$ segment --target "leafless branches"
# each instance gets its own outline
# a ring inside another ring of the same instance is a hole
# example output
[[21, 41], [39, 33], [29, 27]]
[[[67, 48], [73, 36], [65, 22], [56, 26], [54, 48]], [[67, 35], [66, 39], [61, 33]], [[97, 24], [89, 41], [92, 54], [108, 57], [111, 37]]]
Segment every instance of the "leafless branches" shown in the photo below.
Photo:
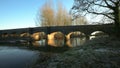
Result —
[[82, 16], [86, 14], [87, 14], [102, 15], [106, 17], [107, 17], [112, 20], [116, 23], [119, 23], [120, 21], [119, 17], [120, 17], [119, 15], [120, 11], [120, 0], [74, 0], [74, 4], [70, 12], [73, 16], [79, 16], [76, 14], [81, 14]]

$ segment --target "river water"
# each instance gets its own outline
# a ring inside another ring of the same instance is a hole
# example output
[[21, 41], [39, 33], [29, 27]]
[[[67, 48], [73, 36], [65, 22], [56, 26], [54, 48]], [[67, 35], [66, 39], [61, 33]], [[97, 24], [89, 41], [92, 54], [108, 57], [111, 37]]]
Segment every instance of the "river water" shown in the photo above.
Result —
[[[53, 52], [51, 48], [49, 49], [45, 47], [31, 47], [33, 48], [23, 45], [19, 46], [21, 45], [4, 44], [2, 45], [1, 43], [0, 48], [0, 68], [33, 68], [31, 67], [35, 68], [33, 67], [37, 65], [36, 64], [47, 60], [47, 58], [48, 60], [50, 55], [50, 57], [59, 53], [62, 51], [64, 51], [60, 48], [54, 48], [56, 51]], [[55, 52], [58, 51], [60, 52]]]
[[[42, 55], [43, 53], [48, 55], [52, 53], [48, 52], [41, 51], [38, 49], [32, 49], [24, 45], [24, 46], [20, 44], [21, 45], [14, 45], [14, 46], [11, 44], [6, 44], [2, 45], [1, 43], [0, 48], [0, 68], [28, 68], [34, 66], [38, 61], [43, 55], [41, 57], [41, 53]], [[65, 45], [64, 40], [49, 40], [48, 43], [50, 43], [51, 46], [58, 46]], [[46, 44], [44, 43], [47, 43], [43, 40], [39, 40], [41, 41], [37, 41], [33, 43], [36, 48], [41, 48], [42, 50], [42, 46], [43, 48]], [[69, 44], [72, 48], [72, 43], [73, 45], [77, 45], [79, 44], [80, 46], [81, 41], [80, 43], [81, 39], [78, 39], [74, 41], [74, 38], [71, 42], [71, 40], [69, 40]], [[52, 49], [47, 49], [50, 50], [54, 50]], [[60, 51], [63, 51], [61, 48]], [[57, 48], [56, 50], [58, 50]], [[52, 54], [54, 54], [53, 52]], [[77, 41], [78, 40], [80, 41]], [[76, 44], [73, 44], [74, 43]], [[45, 45], [42, 45], [43, 44]]]
[[[24, 45], [24, 46], [20, 44], [21, 45], [14, 45], [14, 46], [11, 44], [6, 44], [2, 45], [1, 43], [0, 48], [0, 68], [29, 68], [35, 65], [37, 61], [38, 63], [39, 61], [37, 60], [41, 60], [39, 59], [43, 56], [43, 52], [46, 56], [46, 54], [49, 55], [49, 54], [51, 55], [51, 52], [48, 52], [41, 51], [38, 49], [32, 49]], [[74, 39], [70, 40], [68, 40], [68, 43], [67, 41], [68, 45], [72, 46], [70, 47], [75, 47], [71, 45], [74, 45], [76, 46], [82, 44], [82, 42], [86, 41], [83, 39], [78, 39], [74, 41]], [[52, 45], [50, 46], [64, 45], [67, 43], [62, 43], [65, 41], [63, 40], [56, 40], [58, 41], [54, 40], [49, 40], [48, 42]], [[44, 48], [45, 44], [45, 41], [43, 40], [39, 41], [34, 42], [34, 46], [36, 46], [36, 48], [41, 48], [41, 50], [43, 46]], [[60, 51], [63, 51], [64, 49], [63, 50], [61, 49], [58, 48], [58, 49], [56, 48], [57, 52], [58, 50], [59, 49]], [[44, 44], [42, 47], [41, 47], [41, 44]], [[52, 51], [52, 54], [56, 54], [57, 53], [53, 53]], [[49, 49], [52, 50], [54, 49]]]
[[11, 46], [7, 45], [9, 46], [4, 45], [2, 46], [0, 46], [0, 68], [23, 68], [28, 67], [33, 64], [35, 63], [38, 58], [39, 54], [39, 51], [35, 50], [31, 50], [25, 47]]

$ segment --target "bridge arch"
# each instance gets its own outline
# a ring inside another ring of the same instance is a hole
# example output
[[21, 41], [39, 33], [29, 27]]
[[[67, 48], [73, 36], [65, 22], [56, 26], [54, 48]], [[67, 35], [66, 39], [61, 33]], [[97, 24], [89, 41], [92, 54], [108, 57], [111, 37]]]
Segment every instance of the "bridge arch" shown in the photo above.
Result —
[[56, 47], [61, 47], [65, 45], [65, 35], [61, 32], [57, 31], [59, 32], [55, 32], [48, 34], [48, 45]]
[[22, 32], [21, 34], [20, 32], [20, 37], [29, 37], [30, 35], [30, 33], [26, 32]]
[[71, 38], [80, 37], [85, 37], [85, 34], [83, 32], [79, 31], [76, 31], [68, 33], [66, 37], [67, 37], [67, 39]]
[[91, 33], [90, 36], [90, 40], [94, 39], [95, 38], [108, 37], [110, 36], [106, 33], [102, 31], [95, 31]]
[[86, 36], [83, 32], [77, 31], [73, 31], [75, 32], [70, 32], [66, 37], [67, 41], [66, 45], [67, 43], [68, 47], [74, 47], [79, 46], [85, 42], [86, 40]]
[[47, 36], [45, 32], [35, 32], [37, 33], [33, 33], [31, 36], [33, 40], [38, 41], [42, 39], [46, 39], [47, 37]]

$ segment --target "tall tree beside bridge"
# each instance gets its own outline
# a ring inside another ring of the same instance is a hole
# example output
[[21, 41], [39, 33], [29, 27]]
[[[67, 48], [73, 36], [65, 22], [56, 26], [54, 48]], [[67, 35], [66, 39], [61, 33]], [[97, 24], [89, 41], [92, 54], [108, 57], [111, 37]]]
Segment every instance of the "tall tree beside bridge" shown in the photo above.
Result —
[[71, 13], [74, 17], [75, 18], [80, 15], [84, 15], [89, 14], [98, 15], [96, 16], [101, 15], [113, 21], [114, 21], [115, 28], [117, 32], [119, 31], [120, 23], [120, 14], [119, 16], [120, 12], [119, 9], [120, 11], [120, 0], [74, 0], [74, 4], [71, 10]]
[[48, 1], [44, 4], [40, 10], [40, 14], [38, 20], [40, 21], [38, 22], [42, 24], [39, 25], [44, 26], [51, 26], [55, 24], [55, 20], [54, 22], [55, 17], [53, 16], [55, 16], [54, 13], [55, 13], [53, 7], [52, 9], [52, 4], [51, 0], [49, 1]]
[[[37, 24], [39, 26], [61, 26], [72, 25], [72, 22], [71, 17], [67, 12], [67, 10], [63, 7], [61, 3], [58, 3], [57, 7], [55, 7], [54, 7], [52, 0], [48, 0], [50, 1], [46, 1], [46, 3], [41, 7], [38, 15]], [[58, 9], [56, 10], [55, 8], [56, 8]]]
[[[55, 8], [54, 5], [52, 1], [53, 0], [47, 0], [49, 1], [45, 1], [47, 2], [40, 8], [39, 13], [37, 16], [37, 23], [36, 21], [37, 26], [61, 26], [74, 25], [74, 23], [73, 23], [71, 15], [69, 14], [61, 2], [59, 0], [56, 6]], [[76, 21], [78, 22], [79, 20], [79, 24], [76, 25], [80, 25], [82, 22], [82, 24], [86, 24], [86, 20], [84, 23], [85, 18], [84, 20], [84, 17]]]
[[59, 2], [58, 1], [57, 6], [56, 19], [54, 20], [58, 23], [55, 24], [62, 26], [68, 25], [72, 25], [72, 21], [71, 14], [70, 16], [65, 8], [64, 6], [63, 8], [63, 4]]

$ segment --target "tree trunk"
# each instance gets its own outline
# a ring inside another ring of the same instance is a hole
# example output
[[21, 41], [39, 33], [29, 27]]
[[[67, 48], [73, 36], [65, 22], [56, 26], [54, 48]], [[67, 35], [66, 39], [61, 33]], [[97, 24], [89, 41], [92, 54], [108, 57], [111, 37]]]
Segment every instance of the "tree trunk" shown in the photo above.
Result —
[[120, 18], [119, 11], [119, 7], [117, 8], [115, 8], [114, 15], [115, 28], [116, 37], [120, 37], [120, 33], [119, 35], [120, 29]]

